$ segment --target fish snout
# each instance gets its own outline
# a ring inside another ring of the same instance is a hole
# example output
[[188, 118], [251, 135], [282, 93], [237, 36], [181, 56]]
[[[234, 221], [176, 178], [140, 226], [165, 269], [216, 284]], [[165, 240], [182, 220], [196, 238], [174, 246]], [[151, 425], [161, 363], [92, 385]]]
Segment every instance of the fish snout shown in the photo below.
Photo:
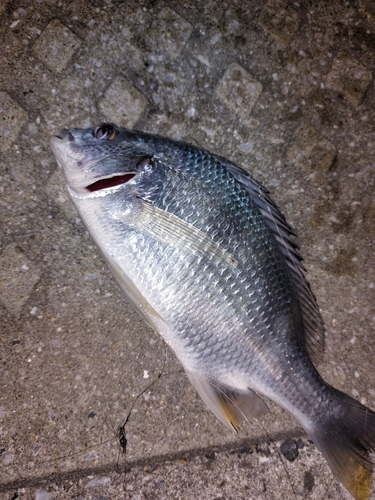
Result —
[[72, 134], [70, 130], [64, 129], [61, 131], [62, 139], [62, 140], [70, 142], [75, 142], [75, 138], [73, 134]]

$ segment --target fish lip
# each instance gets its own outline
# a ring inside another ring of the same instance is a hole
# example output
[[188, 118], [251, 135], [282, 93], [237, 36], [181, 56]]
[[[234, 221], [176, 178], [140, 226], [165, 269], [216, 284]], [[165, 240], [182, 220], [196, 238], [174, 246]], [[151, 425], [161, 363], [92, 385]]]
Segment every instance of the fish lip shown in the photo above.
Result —
[[50, 146], [54, 154], [57, 163], [60, 169], [64, 170], [64, 166], [68, 162], [66, 161], [69, 156], [69, 149], [67, 146], [74, 141], [75, 143], [75, 138], [68, 129], [64, 129], [60, 131], [60, 135], [53, 135], [50, 140]]
[[64, 140], [66, 142], [75, 142], [75, 138], [71, 132], [67, 129], [63, 129], [61, 130], [62, 140]]
[[68, 129], [62, 129], [59, 135], [56, 135], [52, 136], [51, 140], [54, 139], [55, 139], [66, 142], [74, 142], [75, 140], [74, 136], [71, 133]]
[[63, 144], [63, 138], [62, 138], [58, 136], [52, 136], [50, 140], [50, 145], [52, 150], [54, 154], [58, 164], [60, 164], [59, 159], [61, 155], [61, 147]]

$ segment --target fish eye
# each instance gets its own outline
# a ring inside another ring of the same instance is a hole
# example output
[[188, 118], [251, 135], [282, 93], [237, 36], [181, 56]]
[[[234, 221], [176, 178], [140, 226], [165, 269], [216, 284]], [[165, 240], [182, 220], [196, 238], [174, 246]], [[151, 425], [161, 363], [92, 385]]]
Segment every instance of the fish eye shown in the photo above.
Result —
[[110, 124], [101, 124], [93, 130], [93, 136], [95, 139], [102, 140], [112, 140], [116, 135], [116, 129]]

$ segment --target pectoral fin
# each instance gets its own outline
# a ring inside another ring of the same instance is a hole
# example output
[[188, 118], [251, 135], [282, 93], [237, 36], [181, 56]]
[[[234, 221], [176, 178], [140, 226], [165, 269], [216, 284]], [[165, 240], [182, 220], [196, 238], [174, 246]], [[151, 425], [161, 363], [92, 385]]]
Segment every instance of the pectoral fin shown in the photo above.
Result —
[[166, 325], [165, 321], [147, 301], [130, 278], [119, 268], [113, 260], [106, 256], [107, 263], [112, 272], [112, 273], [122, 289], [135, 308], [147, 324], [153, 329], [157, 331], [160, 325]]
[[187, 372], [188, 378], [203, 400], [219, 420], [225, 424], [230, 429], [238, 432], [240, 428], [240, 424], [247, 419], [257, 418], [269, 411], [265, 404], [258, 395], [249, 389], [245, 392], [237, 392], [227, 388], [221, 387], [216, 387], [200, 378]]
[[[215, 261], [223, 261], [231, 268], [237, 267], [238, 263], [233, 255], [201, 230], [186, 222], [172, 213], [163, 210], [139, 198], [138, 203], [138, 210], [137, 215], [131, 214], [133, 224], [145, 231], [153, 238], [163, 243], [185, 251], [196, 256], [208, 256]], [[118, 213], [116, 217], [129, 223], [129, 214]]]

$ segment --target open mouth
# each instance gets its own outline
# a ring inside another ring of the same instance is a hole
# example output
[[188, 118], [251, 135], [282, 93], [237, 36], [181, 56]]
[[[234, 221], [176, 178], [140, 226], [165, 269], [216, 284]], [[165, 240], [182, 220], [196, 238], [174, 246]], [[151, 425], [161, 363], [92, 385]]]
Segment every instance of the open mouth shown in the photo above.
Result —
[[129, 181], [137, 174], [135, 173], [129, 173], [120, 175], [101, 179], [86, 187], [87, 191], [93, 192], [112, 187], [127, 183]]

